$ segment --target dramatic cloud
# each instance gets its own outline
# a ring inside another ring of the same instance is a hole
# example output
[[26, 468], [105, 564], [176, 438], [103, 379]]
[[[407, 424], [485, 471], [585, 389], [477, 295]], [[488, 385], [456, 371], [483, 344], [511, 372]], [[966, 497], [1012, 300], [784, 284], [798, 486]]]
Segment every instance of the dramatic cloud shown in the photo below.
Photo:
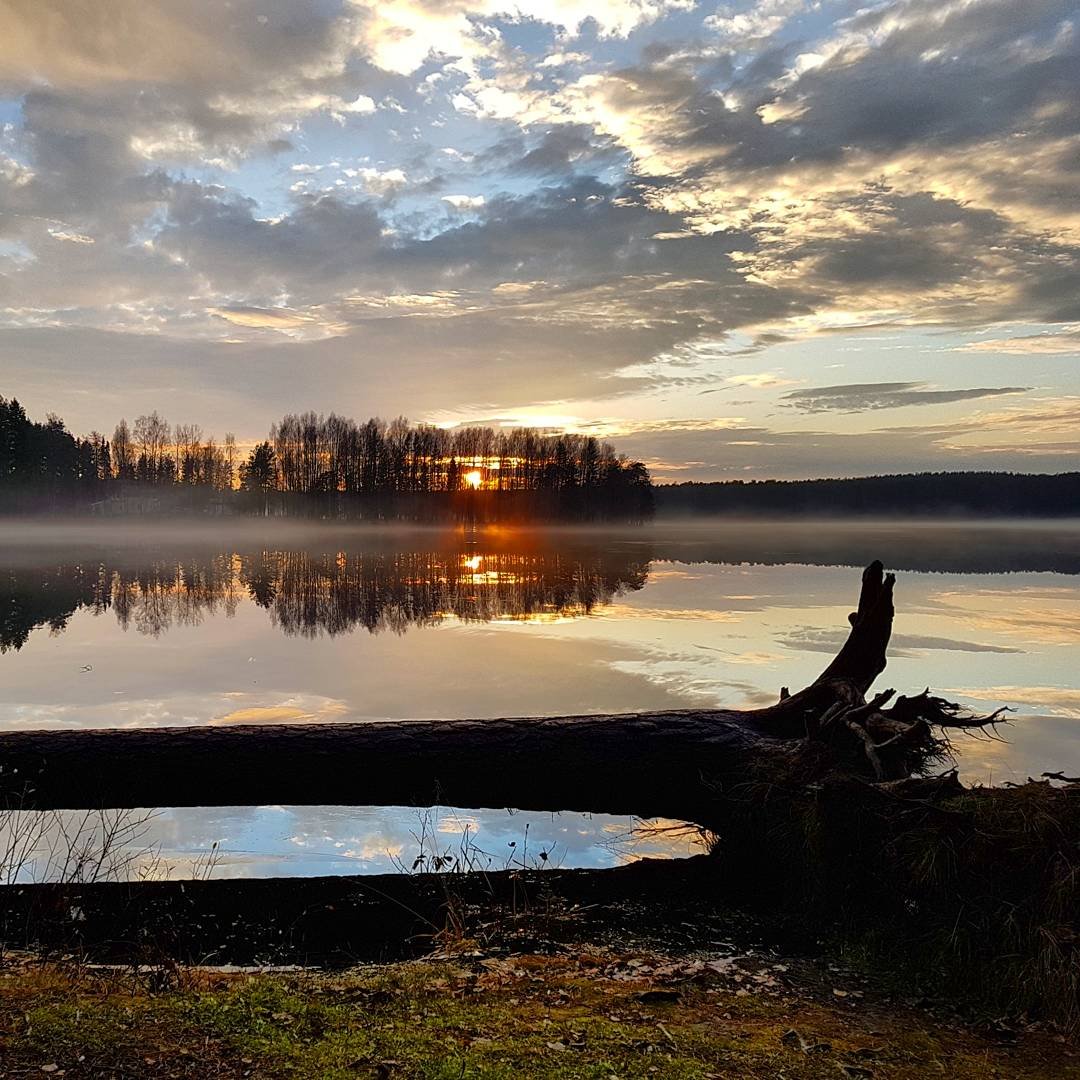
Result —
[[[580, 428], [612, 431], [674, 477], [965, 466], [1056, 467], [1075, 462], [1080, 310], [1080, 0], [890, 0], [868, 7], [803, 0], [736, 0], [705, 9], [687, 0], [389, 0], [108, 1], [84, 6], [53, 0], [0, 0], [0, 393], [18, 393], [35, 413], [57, 408], [76, 428], [110, 428], [123, 404], [109, 386], [125, 385], [149, 408], [184, 394], [194, 415], [255, 437], [284, 408], [341, 406], [465, 422], [479, 415], [555, 415]], [[902, 413], [901, 427], [877, 429], [873, 413], [935, 406], [933, 429]]]

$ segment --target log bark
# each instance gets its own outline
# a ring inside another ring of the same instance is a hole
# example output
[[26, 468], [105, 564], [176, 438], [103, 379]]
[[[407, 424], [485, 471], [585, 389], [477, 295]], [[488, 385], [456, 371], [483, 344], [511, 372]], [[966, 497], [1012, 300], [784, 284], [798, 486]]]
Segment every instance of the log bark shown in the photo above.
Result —
[[949, 721], [946, 705], [926, 695], [900, 700], [888, 713], [882, 708], [891, 691], [866, 704], [864, 693], [884, 667], [893, 617], [893, 580], [876, 561], [864, 571], [859, 601], [845, 645], [813, 685], [795, 694], [784, 693], [774, 707], [749, 711], [710, 710], [539, 718], [376, 722], [329, 725], [282, 725], [18, 732], [0, 734], [0, 797], [7, 806], [38, 809], [290, 804], [455, 806], [584, 811], [680, 818], [711, 826], [724, 794], [752, 779], [793, 776], [807, 782], [837, 768], [876, 780], [905, 778], [940, 749], [927, 720]]
[[739, 713], [707, 711], [544, 718], [297, 725], [30, 732], [0, 735], [0, 791], [8, 806], [38, 809], [287, 804], [456, 806], [587, 811], [694, 819], [705, 794], [703, 766], [726, 773], [739, 773], [754, 758], [784, 754], [786, 743], [760, 733]]

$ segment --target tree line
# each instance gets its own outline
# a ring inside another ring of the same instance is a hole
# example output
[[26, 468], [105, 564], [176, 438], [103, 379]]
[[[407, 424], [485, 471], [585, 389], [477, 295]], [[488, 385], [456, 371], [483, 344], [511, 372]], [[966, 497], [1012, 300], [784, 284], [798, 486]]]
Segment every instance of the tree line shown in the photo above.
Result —
[[485, 519], [546, 518], [642, 520], [652, 513], [652, 485], [645, 465], [617, 453], [610, 444], [586, 435], [476, 426], [447, 429], [398, 418], [388, 423], [375, 417], [362, 423], [334, 414], [289, 414], [273, 425], [267, 438], [242, 455], [231, 432], [219, 443], [195, 424], [171, 424], [157, 412], [118, 422], [110, 440], [96, 432], [79, 440], [52, 414], [43, 425], [32, 422], [18, 402], [0, 400], [0, 485], [11, 491], [10, 509], [50, 507], [88, 499], [111, 512], [212, 507], [267, 515], [433, 519], [449, 516]]
[[910, 515], [944, 517], [981, 516], [1071, 517], [1080, 515], [1080, 472], [1053, 474], [1029, 474], [989, 472], [946, 472], [887, 475], [845, 479], [734, 481], [708, 483], [690, 482], [655, 487], [656, 513], [666, 517], [705, 515], [751, 516], [825, 516]]
[[6, 492], [8, 506], [20, 494], [28, 493], [42, 500], [73, 496], [96, 485], [99, 479], [109, 475], [108, 446], [104, 439], [96, 434], [87, 439], [78, 439], [67, 431], [62, 420], [50, 413], [44, 422], [33, 422], [16, 399], [6, 400], [0, 395], [0, 485]]

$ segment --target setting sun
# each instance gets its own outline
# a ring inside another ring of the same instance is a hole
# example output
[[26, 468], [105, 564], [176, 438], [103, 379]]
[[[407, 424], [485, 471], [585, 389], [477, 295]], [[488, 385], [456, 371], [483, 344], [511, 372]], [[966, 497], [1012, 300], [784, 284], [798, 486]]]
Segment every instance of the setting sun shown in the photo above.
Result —
[[472, 470], [464, 474], [463, 479], [466, 486], [475, 490], [479, 490], [482, 485], [483, 476], [480, 470]]

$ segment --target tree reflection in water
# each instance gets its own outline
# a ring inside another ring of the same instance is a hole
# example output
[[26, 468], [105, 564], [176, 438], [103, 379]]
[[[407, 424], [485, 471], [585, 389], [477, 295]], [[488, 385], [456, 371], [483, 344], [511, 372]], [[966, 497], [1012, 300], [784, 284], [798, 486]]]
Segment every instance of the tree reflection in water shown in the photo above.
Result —
[[135, 558], [129, 552], [115, 559], [45, 566], [26, 564], [0, 572], [0, 652], [23, 647], [33, 629], [45, 626], [57, 634], [76, 611], [112, 612], [122, 627], [156, 638], [174, 626], [195, 626], [207, 615], [233, 615], [246, 597], [269, 612], [273, 624], [286, 634], [310, 637], [348, 633], [361, 626], [373, 634], [386, 630], [401, 634], [415, 626], [432, 626], [450, 617], [467, 622], [572, 618], [590, 614], [627, 590], [640, 590], [648, 580], [649, 562], [645, 557], [589, 548], [574, 550], [487, 550], [460, 547], [439, 550], [370, 552], [291, 550], [235, 551]]

